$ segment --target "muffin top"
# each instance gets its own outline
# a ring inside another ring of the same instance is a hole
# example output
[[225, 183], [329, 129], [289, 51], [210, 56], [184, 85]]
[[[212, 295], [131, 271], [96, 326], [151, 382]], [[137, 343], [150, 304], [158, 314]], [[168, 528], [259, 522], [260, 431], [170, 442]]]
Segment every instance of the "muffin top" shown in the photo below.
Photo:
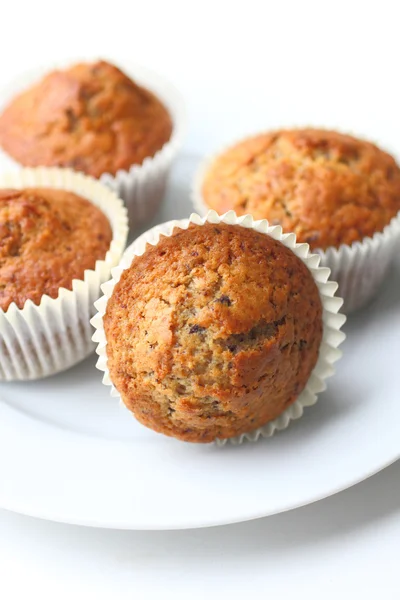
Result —
[[137, 85], [116, 67], [103, 61], [90, 64], [78, 64], [68, 69], [51, 72], [41, 81], [12, 100], [0, 117], [0, 144], [6, 152], [21, 164], [27, 166], [67, 166], [95, 177], [107, 172], [114, 174], [120, 169], [128, 170], [133, 164], [141, 164], [146, 157], [151, 157], [169, 140], [172, 130], [172, 121], [166, 108], [151, 92]]
[[187, 441], [209, 442], [217, 438], [227, 438], [257, 428], [281, 413], [302, 391], [317, 360], [322, 333], [322, 309], [318, 289], [307, 267], [293, 252], [267, 235], [235, 225], [207, 224], [203, 226], [191, 225], [188, 230], [176, 230], [172, 237], [162, 237], [157, 246], [148, 246], [144, 254], [134, 258], [130, 267], [124, 271], [109, 300], [104, 320], [110, 377], [128, 408], [132, 410], [139, 421], [155, 430]]
[[85, 269], [94, 269], [96, 261], [104, 258], [110, 246], [112, 234], [110, 225], [105, 215], [95, 206], [85, 199], [65, 190], [31, 188], [33, 189], [0, 189], [0, 309], [6, 311], [13, 301], [21, 309], [28, 299], [39, 305], [44, 293], [56, 299], [60, 287], [72, 289], [72, 279], [83, 279]]
[[273, 224], [281, 225], [284, 231], [291, 231], [297, 234], [297, 242], [308, 242], [312, 249], [324, 249], [352, 243], [382, 230], [400, 210], [400, 169], [392, 157], [371, 143], [332, 131], [306, 129], [271, 132], [245, 140], [220, 155], [211, 165], [204, 178], [202, 192], [206, 204], [221, 214], [232, 208], [240, 215], [250, 213], [257, 219], [266, 218]]

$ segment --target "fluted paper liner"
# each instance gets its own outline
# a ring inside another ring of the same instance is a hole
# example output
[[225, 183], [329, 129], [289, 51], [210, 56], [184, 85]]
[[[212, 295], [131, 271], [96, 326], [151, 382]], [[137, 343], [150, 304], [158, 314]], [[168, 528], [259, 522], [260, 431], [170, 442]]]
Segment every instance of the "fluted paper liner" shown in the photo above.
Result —
[[49, 168], [29, 168], [0, 175], [0, 188], [48, 187], [68, 190], [88, 199], [106, 215], [111, 225], [113, 235], [110, 247], [104, 259], [96, 262], [94, 269], [85, 271], [83, 280], [73, 279], [71, 291], [61, 287], [56, 299], [44, 294], [38, 306], [28, 299], [21, 310], [13, 302], [6, 311], [0, 310], [0, 380], [25, 380], [41, 378], [64, 370], [79, 362], [94, 351], [95, 346], [91, 339], [93, 332], [89, 322], [95, 311], [93, 302], [101, 296], [100, 285], [109, 279], [112, 267], [118, 264], [125, 247], [128, 230], [126, 208], [113, 191], [94, 179], [67, 169]]
[[[175, 87], [159, 75], [130, 61], [109, 60], [129, 77], [155, 94], [167, 108], [173, 121], [173, 129], [171, 137], [153, 157], [147, 157], [141, 165], [132, 165], [129, 170], [120, 170], [114, 175], [107, 173], [102, 174], [100, 180], [116, 192], [119, 197], [123, 199], [127, 207], [130, 227], [135, 228], [139, 227], [152, 218], [157, 211], [164, 195], [168, 176], [172, 163], [183, 142], [186, 129], [186, 116], [183, 99]], [[15, 95], [29, 88], [54, 69], [64, 69], [78, 62], [93, 62], [100, 59], [95, 57], [83, 58], [81, 57], [28, 72], [0, 91], [1, 106], [0, 111], [12, 100]], [[9, 169], [22, 166], [0, 149], [0, 166]]]
[[[276, 419], [255, 430], [230, 439], [232, 444], [241, 444], [243, 440], [256, 441], [261, 437], [268, 437], [273, 435], [275, 431], [284, 429], [289, 425], [290, 421], [301, 417], [305, 407], [314, 405], [317, 400], [317, 394], [326, 389], [325, 380], [334, 373], [333, 365], [341, 357], [341, 352], [338, 348], [345, 338], [345, 334], [340, 330], [346, 319], [339, 311], [343, 301], [335, 295], [337, 284], [329, 280], [329, 269], [319, 266], [321, 256], [310, 253], [308, 244], [297, 244], [295, 234], [283, 234], [281, 226], [270, 226], [267, 220], [256, 221], [249, 215], [238, 218], [233, 210], [219, 217], [215, 211], [211, 211], [203, 218], [196, 214], [192, 214], [189, 219], [168, 222], [150, 229], [131, 244], [123, 255], [120, 265], [112, 270], [112, 279], [101, 286], [104, 296], [95, 303], [98, 312], [91, 322], [97, 330], [92, 339], [98, 343], [97, 350], [98, 356], [97, 369], [104, 371], [103, 384], [111, 386], [111, 396], [119, 397], [119, 393], [112, 384], [107, 366], [106, 339], [103, 322], [108, 300], [111, 296], [115, 286], [124, 270], [130, 267], [133, 257], [142, 255], [145, 251], [146, 244], [157, 245], [161, 236], [171, 236], [175, 228], [187, 229], [190, 223], [202, 225], [207, 222], [217, 224], [224, 223], [253, 229], [280, 241], [294, 252], [308, 267], [318, 287], [323, 307], [323, 337], [317, 363], [303, 391], [295, 402]], [[216, 440], [217, 445], [224, 445], [227, 440]]]
[[[400, 211], [381, 232], [377, 232], [371, 237], [366, 237], [350, 245], [343, 244], [338, 248], [331, 247], [325, 250], [315, 250], [321, 257], [320, 265], [330, 269], [332, 279], [338, 282], [340, 295], [344, 300], [343, 310], [347, 315], [359, 309], [368, 304], [379, 290], [386, 276], [400, 238]], [[195, 175], [192, 188], [192, 200], [195, 210], [201, 215], [206, 215], [209, 209], [202, 196], [202, 185], [206, 174], [213, 162], [222, 154], [234, 145], [253, 136], [249, 135], [241, 140], [235, 141], [211, 156], [202, 161]], [[361, 137], [348, 131], [348, 135], [362, 139]], [[290, 127], [290, 129], [298, 129], [298, 127]]]

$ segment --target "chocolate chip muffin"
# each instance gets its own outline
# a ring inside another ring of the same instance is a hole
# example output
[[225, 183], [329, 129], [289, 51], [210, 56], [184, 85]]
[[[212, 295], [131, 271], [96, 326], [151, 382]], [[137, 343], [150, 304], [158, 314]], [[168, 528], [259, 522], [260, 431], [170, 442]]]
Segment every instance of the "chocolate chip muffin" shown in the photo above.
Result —
[[6, 312], [13, 301], [21, 310], [28, 299], [38, 306], [44, 294], [53, 298], [57, 298], [60, 288], [72, 289], [72, 279], [83, 279], [85, 270], [94, 268], [96, 261], [104, 258], [110, 246], [112, 235], [111, 227], [105, 215], [89, 201], [73, 193], [64, 190], [34, 188], [30, 189], [0, 189], [0, 309]]
[[140, 422], [156, 431], [190, 442], [205, 442], [232, 437], [255, 429], [274, 419], [293, 403], [304, 388], [317, 361], [322, 337], [322, 307], [319, 292], [310, 271], [292, 251], [268, 235], [236, 225], [206, 223], [202, 225], [191, 224], [188, 230], [176, 229], [171, 237], [162, 237], [156, 246], [148, 245], [143, 255], [134, 258], [130, 267], [124, 270], [108, 302], [103, 321], [110, 378], [126, 405]]
[[257, 219], [266, 218], [273, 224], [280, 224], [285, 231], [296, 233], [297, 241], [309, 243], [312, 249], [338, 248], [342, 244], [349, 245], [382, 230], [400, 210], [400, 168], [391, 156], [371, 143], [332, 131], [313, 129], [275, 131], [244, 140], [216, 158], [205, 174], [201, 191], [205, 204], [221, 214], [232, 208], [239, 215], [250, 213]]
[[84, 63], [75, 65], [65, 70], [58, 70], [50, 73], [41, 81], [12, 100], [0, 117], [0, 147], [19, 163], [26, 166], [67, 166], [98, 178], [104, 173], [115, 175], [119, 169], [128, 170], [133, 164], [141, 164], [145, 158], [153, 156], [170, 138], [172, 131], [172, 121], [167, 109], [151, 92], [139, 86], [113, 65], [103, 61], [93, 63]]

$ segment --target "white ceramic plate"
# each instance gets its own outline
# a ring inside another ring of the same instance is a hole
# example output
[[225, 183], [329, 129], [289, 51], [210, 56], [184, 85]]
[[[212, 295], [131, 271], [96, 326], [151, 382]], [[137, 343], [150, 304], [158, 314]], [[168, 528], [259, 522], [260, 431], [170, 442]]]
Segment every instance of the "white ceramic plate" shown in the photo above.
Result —
[[[109, 396], [109, 389], [101, 385], [101, 374], [95, 368], [95, 355], [68, 372], [39, 382], [0, 385], [0, 507], [47, 519], [94, 526], [133, 529], [176, 529], [232, 523], [273, 514], [316, 501], [346, 488], [372, 475], [400, 457], [400, 394], [397, 381], [400, 355], [400, 261], [372, 306], [351, 318], [345, 328], [348, 338], [343, 346], [344, 356], [337, 366], [337, 375], [328, 381], [328, 391], [321, 395], [317, 405], [308, 409], [302, 419], [271, 439], [235, 446], [218, 447], [185, 444], [156, 434], [139, 425], [125, 408]], [[158, 221], [187, 216], [191, 209], [188, 200], [189, 179], [198, 161], [185, 158], [177, 164], [166, 202]]]

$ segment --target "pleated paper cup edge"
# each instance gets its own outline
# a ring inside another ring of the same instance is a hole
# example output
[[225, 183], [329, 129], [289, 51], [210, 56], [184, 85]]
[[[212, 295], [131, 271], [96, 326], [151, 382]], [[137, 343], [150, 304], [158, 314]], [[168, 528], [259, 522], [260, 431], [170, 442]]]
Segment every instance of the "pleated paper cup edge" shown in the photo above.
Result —
[[[339, 312], [342, 301], [335, 296], [335, 286], [327, 277], [327, 269], [319, 266], [320, 257], [310, 253], [308, 244], [297, 244], [294, 234], [284, 234], [279, 226], [270, 226], [267, 220], [255, 221], [251, 215], [239, 217], [232, 210], [220, 216], [214, 211], [210, 211], [203, 217], [193, 212], [188, 219], [174, 220], [155, 226], [140, 236], [126, 249], [115, 277], [102, 286], [104, 294], [95, 305], [98, 311], [91, 321], [96, 330], [93, 338], [97, 343], [96, 351], [99, 356], [96, 367], [104, 372], [103, 383], [111, 387], [111, 395], [121, 398], [111, 381], [107, 364], [107, 343], [103, 323], [108, 301], [122, 272], [129, 267], [134, 257], [144, 253], [147, 243], [154, 246], [158, 244], [161, 236], [170, 237], [176, 228], [187, 229], [191, 223], [202, 226], [207, 222], [215, 224], [222, 223], [237, 225], [264, 233], [280, 241], [294, 252], [308, 267], [318, 287], [323, 308], [323, 338], [318, 359], [305, 388], [295, 402], [276, 419], [255, 430], [227, 440], [215, 440], [216, 445], [222, 446], [227, 443], [240, 444], [245, 440], [252, 441], [272, 436], [276, 430], [284, 430], [291, 421], [301, 417], [306, 406], [311, 406], [316, 403], [319, 392], [312, 389], [325, 390], [325, 380], [334, 373], [334, 364], [342, 354], [337, 348], [345, 340], [345, 334], [340, 330], [347, 318]], [[338, 302], [332, 303], [332, 298], [337, 298]]]
[[[377, 232], [371, 237], [367, 237], [360, 241], [355, 243], [350, 246], [342, 245], [338, 248], [330, 248], [321, 253], [321, 263], [328, 267], [335, 273], [345, 300], [345, 310], [348, 315], [362, 308], [370, 302], [381, 288], [397, 249], [397, 244], [400, 240], [400, 211], [386, 226], [383, 231]], [[367, 288], [356, 284], [361, 281], [368, 281]]]
[[[6, 311], [0, 310], [0, 314], [7, 322], [17, 336], [13, 323], [17, 319], [24, 322], [30, 327], [34, 327], [34, 319], [39, 325], [39, 319], [44, 318], [45, 312], [54, 315], [67, 315], [74, 303], [87, 291], [88, 297], [101, 295], [100, 285], [111, 273], [111, 269], [119, 262], [125, 247], [128, 232], [127, 211], [122, 202], [114, 192], [95, 179], [68, 169], [39, 167], [20, 169], [0, 174], [0, 188], [46, 187], [67, 190], [86, 198], [103, 212], [109, 221], [112, 229], [112, 241], [104, 259], [96, 261], [94, 269], [86, 269], [82, 280], [72, 279], [72, 290], [61, 287], [56, 299], [44, 294], [38, 306], [28, 299], [21, 310], [15, 303], [11, 303]], [[21, 374], [17, 377], [4, 380], [30, 380], [45, 377], [62, 371], [77, 363], [68, 361], [68, 364], [60, 364], [58, 368], [43, 372]], [[57, 334], [57, 329], [53, 329], [51, 335]], [[33, 339], [25, 340], [26, 346]], [[93, 349], [88, 350], [86, 355], [90, 354]], [[77, 362], [86, 357], [82, 355]], [[0, 331], [0, 339], [4, 338]], [[90, 336], [87, 341], [88, 347], [90, 340]]]

